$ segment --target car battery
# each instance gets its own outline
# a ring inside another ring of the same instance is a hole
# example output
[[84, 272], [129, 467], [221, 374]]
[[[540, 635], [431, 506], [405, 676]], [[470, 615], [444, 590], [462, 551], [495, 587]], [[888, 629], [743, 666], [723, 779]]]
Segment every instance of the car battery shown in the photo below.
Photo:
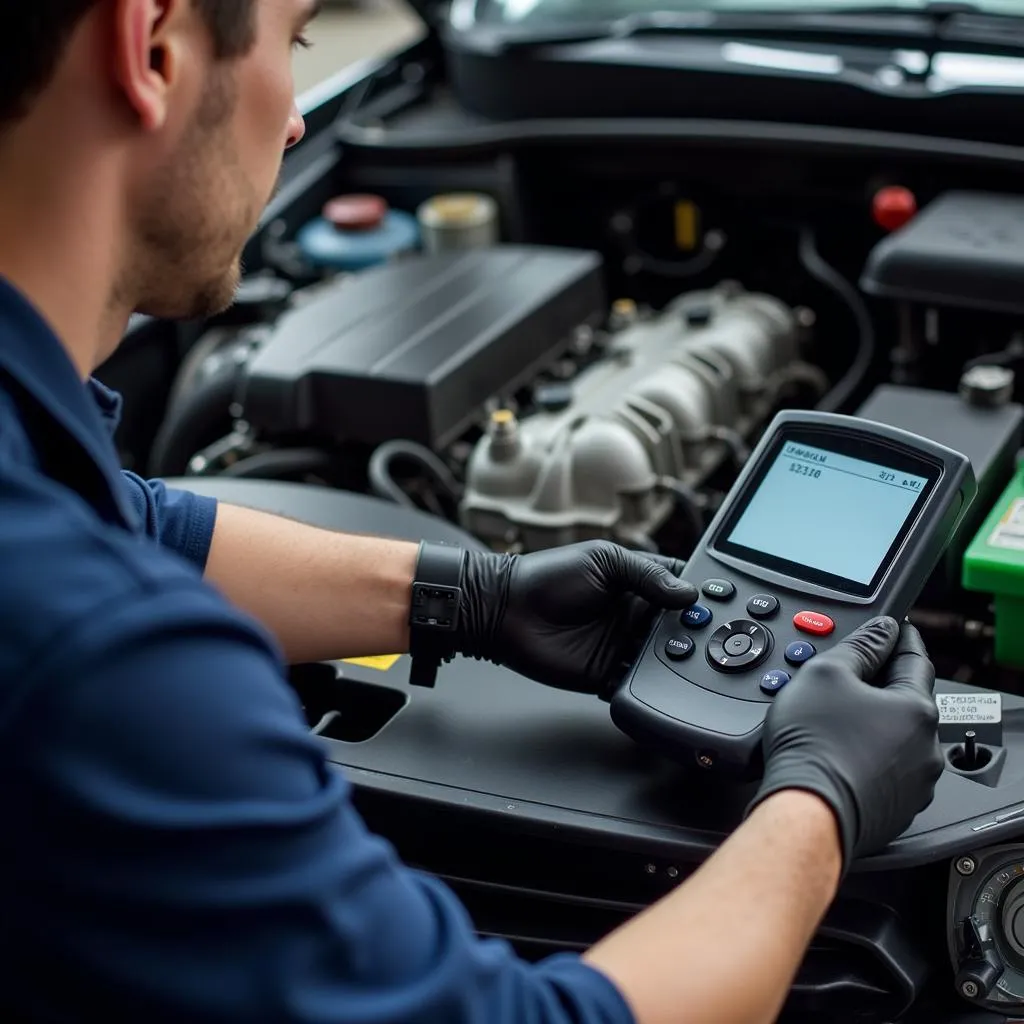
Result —
[[1024, 667], [1024, 468], [1020, 468], [1004, 490], [966, 551], [963, 566], [963, 584], [966, 589], [992, 594], [995, 617], [995, 634], [994, 653], [997, 662], [1006, 667]]

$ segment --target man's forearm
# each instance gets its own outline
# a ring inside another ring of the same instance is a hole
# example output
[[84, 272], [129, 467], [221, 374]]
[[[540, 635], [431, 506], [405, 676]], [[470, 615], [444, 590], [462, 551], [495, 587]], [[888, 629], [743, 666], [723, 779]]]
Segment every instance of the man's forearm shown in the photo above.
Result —
[[768, 1024], [776, 1018], [809, 943], [835, 893], [841, 867], [839, 832], [831, 809], [814, 794], [786, 790], [766, 800], [703, 867], [673, 893], [595, 946], [584, 958], [608, 976], [619, 988], [641, 1024]]
[[369, 655], [405, 653], [408, 649], [408, 613], [418, 545], [397, 541], [334, 533], [261, 512], [220, 504], [206, 576], [227, 598], [263, 623], [276, 637], [291, 664]]

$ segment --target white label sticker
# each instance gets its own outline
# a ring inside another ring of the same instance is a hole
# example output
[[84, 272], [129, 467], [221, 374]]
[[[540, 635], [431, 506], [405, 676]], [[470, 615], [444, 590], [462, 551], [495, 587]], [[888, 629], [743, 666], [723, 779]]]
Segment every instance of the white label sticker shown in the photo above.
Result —
[[941, 724], [996, 724], [1001, 722], [1001, 695], [997, 693], [946, 693], [935, 695]]
[[1024, 550], [1024, 499], [1015, 499], [990, 536], [987, 543], [990, 547], [1008, 548]]

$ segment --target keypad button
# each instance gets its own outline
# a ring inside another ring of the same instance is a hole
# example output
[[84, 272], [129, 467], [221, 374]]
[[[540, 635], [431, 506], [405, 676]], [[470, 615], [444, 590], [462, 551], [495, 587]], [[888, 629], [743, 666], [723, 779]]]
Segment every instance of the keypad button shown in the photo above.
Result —
[[773, 616], [778, 612], [779, 606], [779, 602], [777, 598], [772, 595], [764, 594], [757, 594], [750, 598], [746, 606], [748, 614], [757, 619], [766, 619]]
[[785, 660], [790, 664], [796, 666], [801, 665], [810, 659], [817, 653], [815, 647], [807, 641], [796, 641], [789, 644], [786, 648], [784, 654]]
[[760, 689], [765, 693], [770, 695], [776, 693], [784, 687], [791, 679], [790, 673], [780, 670], [770, 670], [762, 675], [760, 682]]
[[744, 619], [738, 619], [726, 623], [717, 628], [708, 640], [706, 652], [708, 660], [712, 667], [723, 672], [740, 672], [759, 664], [767, 655], [771, 646], [771, 637], [767, 629], [759, 623]]
[[702, 584], [701, 591], [704, 596], [712, 600], [726, 601], [733, 597], [736, 591], [734, 584], [727, 580], [721, 579], [709, 579]]
[[835, 627], [833, 620], [829, 616], [813, 611], [801, 611], [794, 616], [793, 623], [794, 627], [800, 631], [813, 635], [826, 636], [832, 633]]
[[695, 644], [692, 638], [688, 636], [683, 635], [681, 636], [673, 637], [667, 640], [664, 648], [666, 656], [673, 660], [682, 660], [690, 656], [693, 652], [695, 648]]
[[745, 634], [734, 634], [725, 641], [723, 646], [726, 654], [731, 657], [739, 657], [748, 653], [753, 645], [751, 638]]
[[704, 606], [699, 604], [695, 604], [685, 610], [681, 613], [680, 620], [684, 625], [694, 628], [701, 628], [707, 625], [712, 619], [712, 614], [711, 610]]

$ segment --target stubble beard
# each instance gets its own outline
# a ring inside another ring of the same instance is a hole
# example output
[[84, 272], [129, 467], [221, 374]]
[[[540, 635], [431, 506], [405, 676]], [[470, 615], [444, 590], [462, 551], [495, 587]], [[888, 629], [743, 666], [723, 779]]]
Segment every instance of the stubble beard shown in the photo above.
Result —
[[237, 93], [228, 68], [214, 73], [193, 123], [182, 140], [180, 152], [147, 181], [146, 194], [134, 221], [135, 256], [123, 274], [117, 294], [133, 311], [167, 319], [203, 319], [221, 312], [233, 303], [241, 276], [241, 251], [258, 221], [260, 205], [239, 161], [231, 133]]

